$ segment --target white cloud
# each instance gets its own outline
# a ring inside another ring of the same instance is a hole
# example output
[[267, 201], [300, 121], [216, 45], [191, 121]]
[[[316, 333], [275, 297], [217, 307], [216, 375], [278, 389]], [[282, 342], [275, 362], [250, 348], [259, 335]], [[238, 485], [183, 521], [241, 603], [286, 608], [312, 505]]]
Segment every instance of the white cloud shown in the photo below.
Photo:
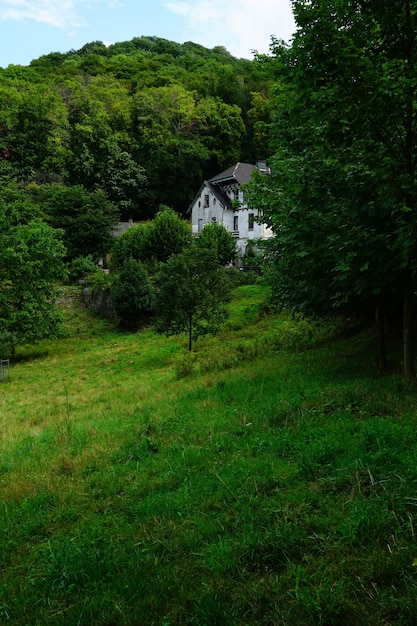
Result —
[[252, 0], [197, 0], [193, 2], [185, 0], [167, 0], [163, 5], [170, 11], [185, 18], [187, 25], [187, 36], [208, 47], [223, 45], [235, 56], [249, 58], [253, 50], [264, 53], [268, 52], [272, 36], [289, 42], [295, 29], [290, 0], [263, 0], [259, 2]]
[[74, 4], [73, 0], [0, 0], [0, 19], [5, 20], [9, 19], [16, 20], [32, 20], [41, 23], [60, 28], [71, 26], [78, 26], [81, 22], [74, 9]]

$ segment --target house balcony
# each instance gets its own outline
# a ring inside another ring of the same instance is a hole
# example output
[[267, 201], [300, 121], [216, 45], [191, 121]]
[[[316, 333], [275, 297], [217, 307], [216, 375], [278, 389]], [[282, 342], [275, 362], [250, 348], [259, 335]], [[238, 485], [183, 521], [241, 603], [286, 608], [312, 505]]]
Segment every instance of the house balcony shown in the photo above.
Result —
[[237, 238], [238, 240], [239, 236], [239, 230], [233, 230], [231, 233], [233, 237]]

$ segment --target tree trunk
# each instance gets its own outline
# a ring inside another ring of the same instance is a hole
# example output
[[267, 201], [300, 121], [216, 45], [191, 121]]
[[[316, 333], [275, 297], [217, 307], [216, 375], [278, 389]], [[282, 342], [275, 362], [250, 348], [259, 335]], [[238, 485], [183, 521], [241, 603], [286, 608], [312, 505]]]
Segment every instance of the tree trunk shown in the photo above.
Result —
[[375, 318], [377, 331], [378, 343], [378, 356], [379, 368], [381, 372], [386, 372], [388, 369], [386, 348], [385, 335], [385, 320], [384, 309], [381, 303], [378, 303], [375, 308]]
[[414, 308], [413, 302], [414, 298], [412, 276], [411, 269], [407, 269], [404, 278], [404, 291], [403, 314], [403, 349], [404, 373], [406, 380], [410, 383], [416, 383], [415, 357]]

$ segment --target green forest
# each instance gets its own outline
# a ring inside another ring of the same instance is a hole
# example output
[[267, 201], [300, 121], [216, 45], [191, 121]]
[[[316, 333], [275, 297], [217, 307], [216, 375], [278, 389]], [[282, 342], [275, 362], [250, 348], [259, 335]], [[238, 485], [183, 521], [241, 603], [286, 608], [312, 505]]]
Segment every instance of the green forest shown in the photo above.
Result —
[[50, 54], [35, 60], [27, 67], [10, 65], [0, 71], [0, 145], [2, 181], [16, 180], [23, 184], [81, 186], [90, 193], [102, 190], [124, 219], [145, 219], [152, 216], [160, 204], [167, 204], [183, 214], [203, 179], [214, 175], [239, 160], [251, 162], [258, 158], [265, 158], [266, 145], [262, 125], [266, 120], [266, 102], [269, 82], [251, 61], [233, 58], [224, 48], [207, 49], [195, 43], [180, 44], [155, 37], [138, 37], [130, 41], [106, 46], [100, 42], [93, 42], [76, 51]]
[[[107, 46], [102, 41], [0, 70], [0, 622], [16, 626], [177, 626], [415, 626], [417, 611], [416, 485], [417, 217], [417, 0], [291, 0], [297, 28], [291, 43], [271, 38], [269, 54], [256, 54], [252, 61], [234, 58], [227, 50], [145, 36]], [[271, 173], [255, 172], [243, 189], [248, 206], [274, 234], [239, 253], [234, 236], [219, 222], [209, 223], [193, 237], [188, 210], [201, 183], [237, 162], [252, 163], [266, 161]], [[122, 235], [114, 236], [120, 222], [132, 223]]]

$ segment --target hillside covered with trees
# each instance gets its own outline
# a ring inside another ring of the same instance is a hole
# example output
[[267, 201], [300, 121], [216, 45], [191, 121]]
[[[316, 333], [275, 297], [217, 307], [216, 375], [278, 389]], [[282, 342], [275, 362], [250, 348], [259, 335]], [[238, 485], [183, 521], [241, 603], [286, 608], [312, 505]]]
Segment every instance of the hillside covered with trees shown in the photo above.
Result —
[[[59, 334], [59, 313], [53, 310], [53, 284], [58, 278], [74, 280], [92, 272], [97, 261], [112, 252], [114, 245], [114, 228], [119, 221], [152, 222], [163, 207], [171, 210], [166, 228], [187, 232], [186, 242], [191, 240], [183, 218], [202, 181], [238, 161], [265, 158], [266, 146], [263, 126], [267, 119], [268, 80], [252, 61], [235, 58], [221, 47], [210, 50], [192, 42], [180, 44], [155, 37], [140, 37], [106, 47], [101, 41], [87, 44], [81, 50], [47, 55], [35, 60], [27, 67], [12, 65], [0, 70], [0, 215], [2, 224], [0, 262], [0, 350], [2, 357], [13, 354], [17, 345]], [[143, 305], [148, 313], [154, 299], [136, 276], [137, 291], [132, 294], [131, 271], [113, 262], [113, 276], [99, 287], [105, 292], [114, 286], [112, 294], [116, 310], [131, 322]], [[146, 282], [149, 273], [156, 275], [158, 263], [167, 261], [168, 254], [181, 251], [184, 241], [171, 242], [158, 233], [159, 241], [151, 241], [145, 254], [128, 254], [138, 261], [149, 264], [140, 271]], [[148, 232], [156, 233], [162, 225], [158, 222]], [[128, 292], [131, 299], [124, 304]], [[161, 253], [158, 248], [169, 246]]]
[[10, 65], [0, 71], [0, 174], [3, 188], [6, 181], [15, 180], [22, 184], [80, 186], [90, 193], [102, 191], [118, 210], [123, 219], [145, 219], [155, 214], [160, 204], [167, 204], [180, 213], [184, 213], [203, 178], [211, 176], [238, 160], [249, 161], [266, 157], [262, 125], [266, 120], [267, 80], [256, 69], [254, 62], [235, 58], [221, 47], [210, 50], [192, 42], [181, 44], [154, 37], [140, 37], [106, 47], [102, 42], [89, 43], [77, 51], [49, 54], [33, 61], [28, 67]]

